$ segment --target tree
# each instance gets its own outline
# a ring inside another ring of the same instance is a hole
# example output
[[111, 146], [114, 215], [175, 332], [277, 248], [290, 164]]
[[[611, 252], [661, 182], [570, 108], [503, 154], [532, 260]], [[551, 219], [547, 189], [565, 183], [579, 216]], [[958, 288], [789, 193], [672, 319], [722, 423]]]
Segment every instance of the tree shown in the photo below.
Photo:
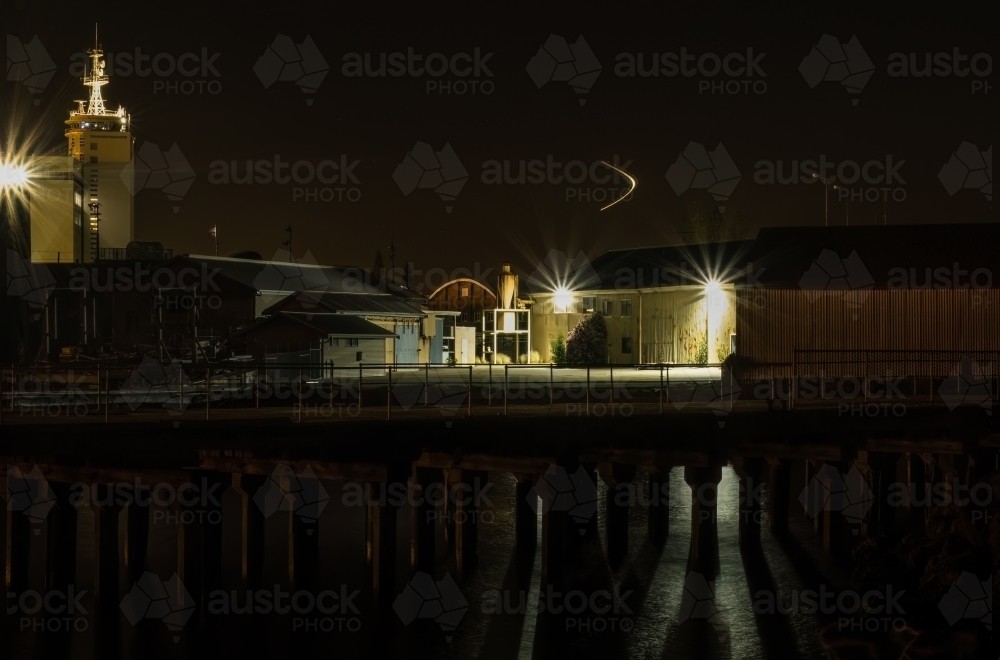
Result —
[[569, 333], [566, 343], [566, 356], [568, 364], [607, 364], [607, 329], [603, 315], [595, 313], [580, 321], [574, 329]]
[[565, 339], [561, 333], [550, 341], [551, 361], [555, 364], [566, 364], [567, 360]]

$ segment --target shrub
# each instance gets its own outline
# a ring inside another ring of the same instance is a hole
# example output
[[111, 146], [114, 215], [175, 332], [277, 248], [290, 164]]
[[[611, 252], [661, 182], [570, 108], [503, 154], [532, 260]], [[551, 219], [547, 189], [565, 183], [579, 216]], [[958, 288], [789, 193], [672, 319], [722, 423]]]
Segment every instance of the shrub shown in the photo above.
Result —
[[603, 314], [593, 314], [579, 322], [575, 328], [570, 332], [566, 342], [566, 359], [569, 364], [607, 364], [607, 330]]
[[510, 357], [503, 353], [496, 353], [494, 357], [494, 364], [509, 364], [512, 362]]
[[695, 354], [694, 363], [697, 364], [708, 364], [708, 342], [707, 335], [703, 335], [701, 339]]
[[566, 344], [562, 333], [553, 338], [550, 342], [551, 361], [555, 364], [566, 364]]

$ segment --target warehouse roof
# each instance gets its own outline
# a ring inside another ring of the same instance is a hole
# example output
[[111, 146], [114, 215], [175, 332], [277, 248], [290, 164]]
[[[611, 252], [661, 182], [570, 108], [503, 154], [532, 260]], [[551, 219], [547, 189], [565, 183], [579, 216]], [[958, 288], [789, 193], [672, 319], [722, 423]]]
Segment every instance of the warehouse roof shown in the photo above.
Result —
[[1000, 273], [1000, 223], [983, 224], [877, 225], [849, 227], [784, 227], [762, 228], [744, 258], [753, 275], [737, 285], [803, 289], [854, 288], [903, 289], [934, 288], [998, 288], [996, 275]]

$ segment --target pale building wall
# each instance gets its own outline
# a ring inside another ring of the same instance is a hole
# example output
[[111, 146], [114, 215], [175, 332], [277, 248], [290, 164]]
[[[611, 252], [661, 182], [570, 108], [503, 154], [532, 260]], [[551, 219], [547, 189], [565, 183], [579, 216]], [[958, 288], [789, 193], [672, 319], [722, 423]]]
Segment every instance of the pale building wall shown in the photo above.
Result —
[[[582, 309], [583, 297], [596, 297], [595, 313], [601, 313], [606, 302], [611, 302], [610, 314], [604, 316], [608, 332], [610, 362], [614, 364], [629, 364], [662, 362], [693, 363], [707, 328], [709, 332], [708, 362], [715, 363], [728, 354], [731, 334], [735, 332], [735, 292], [731, 286], [707, 295], [701, 287], [681, 287], [652, 291], [600, 291], [575, 293], [572, 309]], [[550, 342], [560, 333], [565, 338], [578, 323], [589, 315], [581, 312], [556, 312], [552, 295], [536, 295], [532, 311], [532, 345], [541, 355], [543, 363], [552, 361]], [[622, 301], [631, 301], [630, 316], [622, 316]], [[631, 353], [623, 352], [623, 338], [631, 339]]]

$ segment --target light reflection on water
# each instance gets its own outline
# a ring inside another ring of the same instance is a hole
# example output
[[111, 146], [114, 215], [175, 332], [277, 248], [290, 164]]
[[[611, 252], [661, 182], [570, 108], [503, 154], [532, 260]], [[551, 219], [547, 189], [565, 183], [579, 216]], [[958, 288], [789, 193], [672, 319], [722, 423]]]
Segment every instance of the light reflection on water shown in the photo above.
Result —
[[[730, 466], [723, 468], [718, 498], [719, 573], [714, 579], [716, 616], [709, 622], [683, 620], [681, 607], [691, 539], [692, 491], [684, 479], [684, 468], [671, 469], [669, 534], [664, 548], [657, 548], [649, 541], [647, 507], [632, 506], [629, 521], [629, 555], [623, 567], [612, 573], [602, 553], [607, 521], [602, 503], [608, 488], [598, 479], [597, 532], [579, 547], [587, 565], [586, 584], [632, 592], [628, 599], [634, 629], [626, 633], [586, 636], [566, 647], [577, 657], [628, 658], [725, 658], [758, 659], [768, 657], [767, 648], [782, 648], [784, 657], [823, 658], [817, 639], [815, 618], [794, 613], [786, 617], [791, 639], [768, 640], [761, 632], [747, 575], [747, 565], [738, 545], [738, 477]], [[459, 582], [469, 607], [450, 643], [438, 634], [425, 648], [397, 647], [397, 655], [452, 658], [522, 658], [549, 657], [561, 638], [536, 610], [541, 577], [541, 515], [536, 516], [537, 550], [529, 567], [515, 561], [515, 513], [516, 479], [510, 473], [490, 473], [489, 501], [479, 510], [478, 561]], [[340, 500], [343, 482], [324, 482], [332, 498], [321, 519], [319, 580], [325, 588], [342, 583], [363, 590], [369, 588], [364, 555], [365, 539], [365, 509], [346, 507]], [[336, 650], [347, 657], [365, 653], [365, 636], [315, 635], [290, 646], [277, 640], [288, 634], [288, 622], [268, 619], [248, 626], [244, 620], [216, 629], [222, 643], [231, 633], [250, 641], [273, 659], [295, 656], [299, 646], [321, 653]], [[276, 515], [265, 520], [264, 585], [287, 584], [289, 515]], [[781, 546], [766, 532], [762, 535], [763, 559], [750, 568], [768, 575], [755, 575], [783, 593], [807, 588]], [[150, 524], [147, 569], [166, 579], [178, 568], [178, 526], [161, 522]], [[71, 651], [59, 656], [41, 646], [36, 638], [14, 639], [11, 657], [95, 657], [92, 630], [72, 637]], [[93, 512], [81, 507], [78, 518], [77, 579], [81, 584], [94, 582]], [[487, 614], [482, 606], [490, 589], [522, 594], [527, 612]], [[150, 637], [124, 624], [119, 634], [124, 657], [147, 657], [147, 645], [165, 637], [163, 630]], [[238, 540], [233, 514], [233, 490], [224, 494], [223, 550], [232, 559]], [[223, 564], [222, 581], [226, 590], [240, 586], [240, 571], [228, 561]], [[400, 548], [410, 543], [409, 507], [402, 507], [398, 527]], [[436, 579], [454, 570], [454, 558], [440, 550]], [[163, 652], [165, 657], [179, 657], [197, 651], [186, 640]], [[646, 492], [648, 477], [640, 470], [635, 482], [638, 492]], [[40, 584], [39, 563], [31, 560], [32, 584]], [[399, 575], [408, 575], [409, 557], [400, 557]], [[439, 548], [447, 548], [443, 528], [437, 529]], [[44, 544], [44, 535], [32, 545]], [[366, 630], [375, 623], [366, 618]]]

